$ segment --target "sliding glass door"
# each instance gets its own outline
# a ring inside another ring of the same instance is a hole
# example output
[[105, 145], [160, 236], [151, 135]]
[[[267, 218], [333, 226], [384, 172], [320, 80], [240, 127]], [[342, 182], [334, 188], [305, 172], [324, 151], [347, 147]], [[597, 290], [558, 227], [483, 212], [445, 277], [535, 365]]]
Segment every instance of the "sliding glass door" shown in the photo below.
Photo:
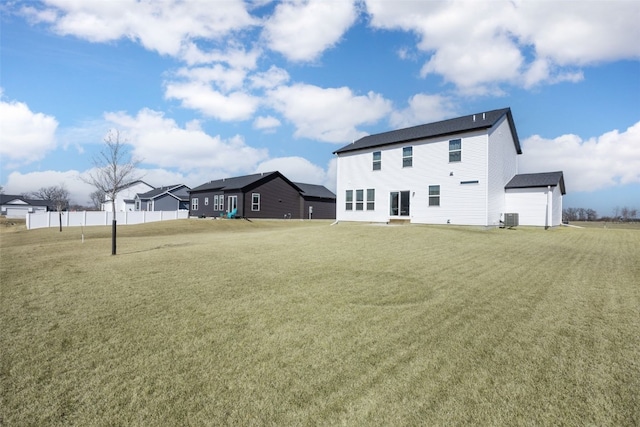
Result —
[[400, 192], [390, 192], [390, 216], [410, 216], [410, 191], [402, 191]]

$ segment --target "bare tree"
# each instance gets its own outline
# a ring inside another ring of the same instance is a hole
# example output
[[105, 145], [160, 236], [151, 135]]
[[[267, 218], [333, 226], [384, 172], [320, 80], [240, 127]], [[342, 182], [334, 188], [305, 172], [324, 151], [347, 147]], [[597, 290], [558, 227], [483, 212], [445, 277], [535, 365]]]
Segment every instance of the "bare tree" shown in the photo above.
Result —
[[124, 142], [120, 137], [120, 132], [116, 130], [111, 130], [104, 139], [105, 146], [98, 156], [93, 159], [94, 169], [82, 178], [83, 181], [93, 186], [111, 200], [112, 206], [112, 255], [116, 255], [116, 198], [121, 189], [143, 177], [136, 171], [139, 161], [132, 158], [128, 149]]
[[91, 206], [96, 210], [101, 210], [102, 205], [105, 201], [105, 193], [99, 189], [96, 189], [95, 191], [90, 194]]
[[63, 184], [58, 186], [42, 187], [37, 191], [30, 193], [31, 197], [47, 201], [49, 205], [54, 207], [58, 213], [59, 217], [59, 231], [62, 232], [62, 211], [69, 208], [69, 192]]

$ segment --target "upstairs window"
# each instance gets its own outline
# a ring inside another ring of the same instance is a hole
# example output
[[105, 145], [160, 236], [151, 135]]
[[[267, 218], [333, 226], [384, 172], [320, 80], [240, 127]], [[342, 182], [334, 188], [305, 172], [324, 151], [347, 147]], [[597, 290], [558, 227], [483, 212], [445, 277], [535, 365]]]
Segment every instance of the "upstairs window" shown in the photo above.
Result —
[[346, 202], [345, 209], [348, 210], [353, 210], [353, 190], [346, 190], [346, 196], [345, 198]]
[[453, 140], [449, 140], [449, 162], [461, 162], [461, 152], [462, 150], [461, 139], [457, 139]]
[[373, 170], [381, 170], [381, 152], [379, 151], [375, 152], [373, 152]]
[[433, 185], [429, 186], [429, 206], [440, 206], [440, 186], [438, 185]]
[[364, 206], [364, 190], [360, 189], [356, 191], [356, 210], [361, 211], [363, 210]]
[[252, 196], [252, 211], [260, 211], [260, 194], [258, 193], [253, 193]]
[[367, 210], [375, 210], [375, 189], [367, 189]]
[[413, 152], [412, 151], [412, 147], [404, 147], [403, 149], [403, 153], [402, 164], [403, 168], [408, 167], [412, 167], [412, 156]]

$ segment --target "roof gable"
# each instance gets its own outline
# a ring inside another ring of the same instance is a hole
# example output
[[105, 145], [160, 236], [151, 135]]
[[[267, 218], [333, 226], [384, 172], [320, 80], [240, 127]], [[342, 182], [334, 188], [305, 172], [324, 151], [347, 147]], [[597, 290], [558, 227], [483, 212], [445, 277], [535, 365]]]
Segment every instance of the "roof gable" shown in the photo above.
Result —
[[141, 200], [145, 200], [154, 199], [160, 197], [163, 195], [168, 194], [178, 199], [182, 199], [187, 200], [188, 196], [187, 192], [190, 188], [183, 184], [175, 184], [173, 185], [160, 187], [149, 191], [144, 193], [139, 193], [135, 196]]
[[300, 189], [285, 177], [278, 171], [266, 172], [236, 177], [219, 179], [208, 182], [192, 189], [190, 193], [202, 191], [221, 191], [242, 190], [263, 180], [266, 181], [274, 178], [278, 176], [285, 180], [288, 183], [298, 190]]
[[562, 171], [557, 171], [555, 172], [520, 174], [516, 175], [506, 184], [505, 189], [526, 188], [530, 188], [554, 186], [560, 186], [561, 194], [566, 194], [565, 186]]
[[452, 135], [491, 128], [497, 124], [505, 115], [508, 121], [510, 129], [513, 136], [515, 148], [518, 154], [522, 154], [522, 151], [510, 108], [504, 108], [441, 121], [372, 135], [366, 136], [350, 144], [335, 151], [334, 154], [339, 154], [347, 152], [425, 139], [448, 135]]

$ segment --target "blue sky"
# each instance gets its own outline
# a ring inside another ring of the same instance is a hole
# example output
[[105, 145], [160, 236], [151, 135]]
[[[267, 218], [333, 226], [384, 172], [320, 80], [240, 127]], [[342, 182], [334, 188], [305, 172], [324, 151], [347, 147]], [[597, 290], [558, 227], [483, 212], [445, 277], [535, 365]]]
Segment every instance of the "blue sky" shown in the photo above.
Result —
[[601, 215], [611, 215], [616, 206], [640, 209], [640, 42], [640, 1], [545, 2], [533, 1], [293, 1], [282, 2], [237, 0], [140, 2], [133, 0], [99, 1], [8, 1], [0, 4], [0, 184], [8, 194], [29, 192], [44, 186], [66, 184], [75, 202], [87, 205], [92, 189], [78, 178], [89, 171], [109, 129], [119, 129], [140, 163], [145, 182], [157, 186], [179, 183], [196, 186], [213, 179], [277, 169], [294, 181], [322, 184], [335, 190], [335, 150], [357, 138], [370, 134], [510, 106], [524, 152], [519, 158], [519, 173], [564, 170], [567, 190], [563, 206], [593, 208]]

